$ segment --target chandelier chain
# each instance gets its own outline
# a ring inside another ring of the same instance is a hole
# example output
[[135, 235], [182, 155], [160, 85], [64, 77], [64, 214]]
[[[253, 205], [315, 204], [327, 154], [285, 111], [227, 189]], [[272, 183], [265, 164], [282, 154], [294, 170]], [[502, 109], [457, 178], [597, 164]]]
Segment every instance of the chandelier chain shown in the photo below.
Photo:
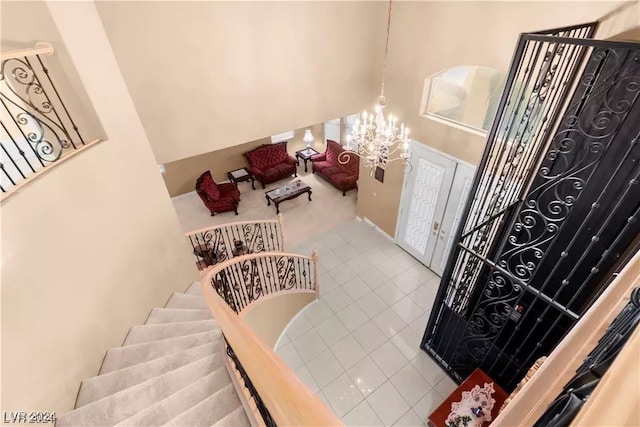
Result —
[[386, 35], [385, 46], [384, 57], [382, 75], [381, 92], [380, 96], [383, 97], [384, 93], [385, 82], [387, 62], [388, 51], [389, 39], [391, 19], [392, 7], [392, 0], [389, 0], [388, 15], [386, 31]]

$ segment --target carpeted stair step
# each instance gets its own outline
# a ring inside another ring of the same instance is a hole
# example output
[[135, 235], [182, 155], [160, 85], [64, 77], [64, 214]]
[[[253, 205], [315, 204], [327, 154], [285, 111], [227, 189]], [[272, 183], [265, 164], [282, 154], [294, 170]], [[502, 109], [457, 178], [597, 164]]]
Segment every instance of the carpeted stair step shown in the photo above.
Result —
[[189, 295], [181, 293], [173, 293], [164, 308], [179, 308], [202, 309], [209, 309], [205, 301], [201, 296]]
[[143, 343], [193, 334], [213, 330], [219, 330], [217, 323], [211, 319], [209, 320], [204, 320], [183, 322], [167, 323], [155, 325], [141, 325], [132, 327], [125, 339], [123, 346]]
[[252, 427], [246, 413], [242, 406], [235, 410], [220, 420], [213, 424], [214, 427]]
[[210, 426], [241, 406], [241, 403], [231, 383], [209, 397], [203, 400], [188, 410], [179, 415], [168, 422], [163, 426], [182, 427], [186, 426], [193, 427], [206, 427]]
[[[138, 364], [103, 375], [96, 376], [82, 381], [76, 404], [76, 408], [83, 406], [115, 393], [133, 386], [205, 357], [218, 353], [221, 349], [221, 342], [216, 343], [209, 343]], [[221, 367], [223, 362], [222, 357], [218, 356]]]
[[149, 315], [145, 323], [146, 325], [155, 324], [168, 323], [189, 321], [202, 320], [208, 320], [213, 318], [211, 312], [207, 309], [188, 309], [166, 308], [154, 308]]
[[218, 330], [213, 330], [204, 332], [173, 338], [109, 349], [106, 354], [99, 375], [100, 375], [148, 361], [174, 353], [205, 344], [219, 342], [222, 333]]
[[144, 427], [151, 426], [158, 426], [169, 421], [177, 416], [188, 410], [203, 400], [213, 395], [231, 382], [229, 375], [225, 367], [221, 366], [215, 371], [144, 410], [120, 422], [118, 426]]
[[195, 281], [191, 284], [184, 293], [186, 294], [199, 296], [202, 297], [201, 285], [200, 282]]
[[111, 426], [151, 406], [212, 372], [219, 367], [219, 358], [216, 354], [193, 362], [189, 364], [91, 403], [62, 415], [57, 419], [56, 427], [73, 426]]

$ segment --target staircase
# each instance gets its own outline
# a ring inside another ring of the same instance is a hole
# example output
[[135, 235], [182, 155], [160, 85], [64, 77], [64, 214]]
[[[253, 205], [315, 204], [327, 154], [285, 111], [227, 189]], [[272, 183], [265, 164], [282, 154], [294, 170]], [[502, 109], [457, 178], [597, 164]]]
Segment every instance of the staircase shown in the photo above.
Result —
[[222, 334], [200, 294], [200, 284], [196, 281], [183, 293], [173, 293], [164, 308], [153, 308], [144, 325], [131, 327], [122, 347], [108, 349], [98, 376], [82, 381], [74, 410], [59, 416], [56, 426], [251, 426], [224, 364]]

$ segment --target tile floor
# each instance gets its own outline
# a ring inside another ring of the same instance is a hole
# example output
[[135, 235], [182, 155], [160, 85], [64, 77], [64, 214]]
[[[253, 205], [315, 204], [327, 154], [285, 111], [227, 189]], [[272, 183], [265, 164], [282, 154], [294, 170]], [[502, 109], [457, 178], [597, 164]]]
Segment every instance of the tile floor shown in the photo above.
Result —
[[321, 397], [348, 426], [425, 426], [427, 417], [457, 386], [419, 347], [439, 281], [438, 277], [391, 241], [364, 222], [354, 220], [338, 226], [323, 235], [298, 245], [292, 252], [309, 253], [316, 248], [319, 253], [319, 271], [320, 299], [309, 306], [292, 321], [278, 342], [277, 352], [312, 390]]

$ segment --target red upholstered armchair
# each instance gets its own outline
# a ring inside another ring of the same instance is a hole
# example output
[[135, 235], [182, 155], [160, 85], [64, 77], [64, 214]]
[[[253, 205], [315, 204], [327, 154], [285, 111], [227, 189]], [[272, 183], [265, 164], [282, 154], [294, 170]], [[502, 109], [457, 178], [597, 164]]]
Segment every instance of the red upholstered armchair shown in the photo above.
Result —
[[327, 140], [327, 147], [325, 153], [318, 154], [312, 157], [312, 169], [314, 174], [317, 173], [337, 188], [343, 191], [343, 196], [346, 196], [346, 191], [357, 188], [357, 182], [359, 175], [359, 157], [353, 153], [347, 153], [348, 160], [345, 164], [341, 164], [338, 159], [338, 156], [345, 151], [338, 143], [332, 140]]
[[237, 209], [240, 201], [240, 194], [235, 185], [231, 183], [216, 184], [211, 175], [209, 170], [200, 176], [196, 183], [196, 190], [205, 205], [210, 211], [212, 217], [217, 212], [233, 211], [238, 215]]
[[244, 154], [247, 159], [250, 166], [250, 171], [265, 189], [265, 184], [267, 184], [292, 175], [297, 176], [297, 168], [296, 170], [297, 161], [287, 153], [287, 141], [274, 144], [264, 144]]

